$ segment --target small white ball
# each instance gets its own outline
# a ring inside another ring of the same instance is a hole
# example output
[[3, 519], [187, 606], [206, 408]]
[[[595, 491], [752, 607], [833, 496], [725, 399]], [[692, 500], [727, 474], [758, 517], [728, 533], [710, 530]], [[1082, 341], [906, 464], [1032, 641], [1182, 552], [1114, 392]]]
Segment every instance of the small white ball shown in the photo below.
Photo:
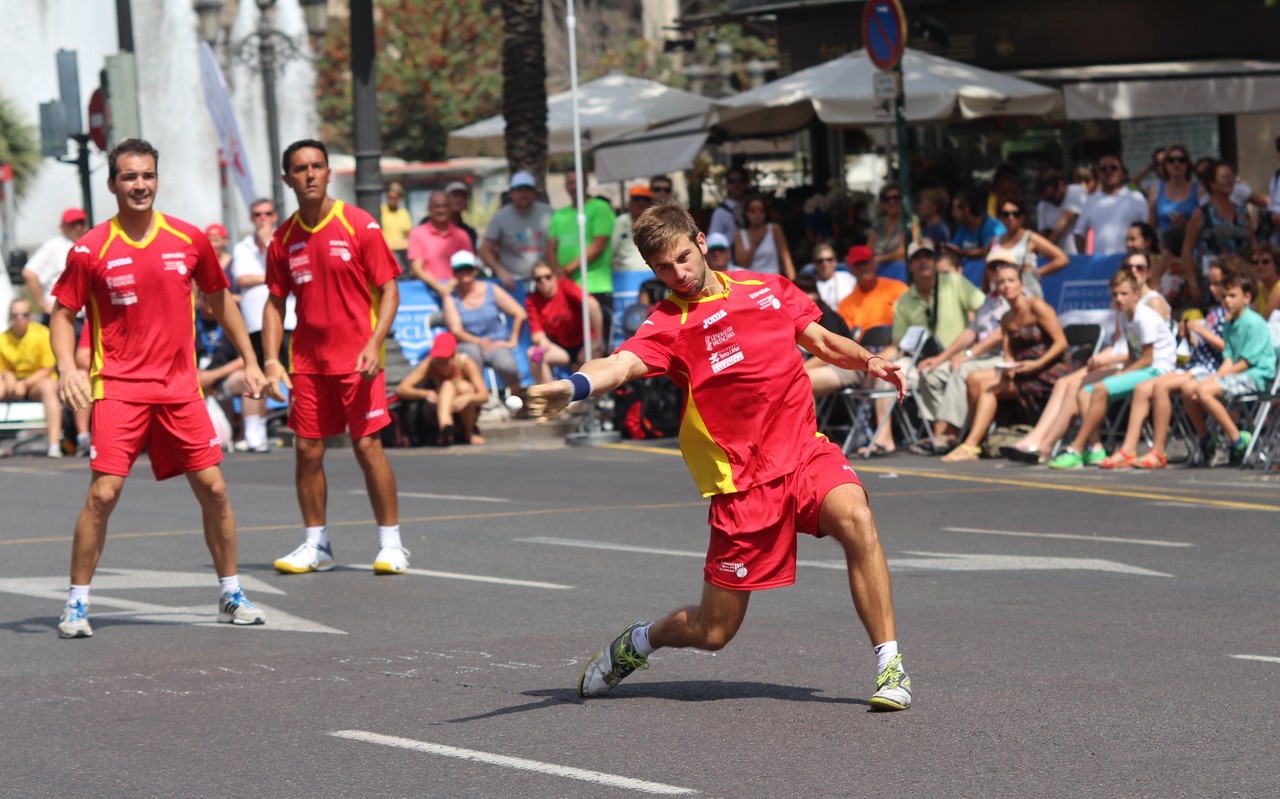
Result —
[[522, 409], [524, 404], [521, 398], [515, 395], [511, 395], [505, 400], [505, 404], [508, 409], [513, 412], [516, 412]]

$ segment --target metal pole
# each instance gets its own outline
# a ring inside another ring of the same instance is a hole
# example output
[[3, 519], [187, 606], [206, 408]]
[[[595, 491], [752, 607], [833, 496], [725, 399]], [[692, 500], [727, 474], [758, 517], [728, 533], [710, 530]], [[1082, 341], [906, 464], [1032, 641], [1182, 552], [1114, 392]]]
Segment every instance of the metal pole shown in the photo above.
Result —
[[119, 50], [127, 52], [134, 52], [134, 43], [130, 0], [116, 0], [116, 11], [118, 31]]
[[[263, 88], [269, 148], [268, 174], [274, 176], [277, 160], [281, 154], [279, 138], [279, 123], [275, 84], [276, 58], [274, 35], [268, 10], [261, 10], [259, 20], [259, 57], [263, 83]], [[283, 212], [284, 204], [283, 182], [275, 176], [271, 181], [273, 201], [278, 212]]]
[[[582, 314], [584, 344], [583, 348], [584, 358], [589, 359], [592, 343], [592, 332], [590, 326], [588, 265], [586, 259], [587, 252], [585, 226], [585, 184], [583, 171], [578, 86], [578, 69], [576, 45], [576, 0], [567, 0], [566, 15], [570, 61], [571, 96], [576, 187], [577, 219], [581, 284], [583, 293]], [[620, 434], [602, 431], [596, 415], [596, 404], [593, 398], [587, 400], [587, 415], [577, 434], [571, 434], [567, 439], [568, 443], [576, 445], [588, 445], [620, 439]]]
[[350, 0], [350, 23], [353, 88], [353, 145], [355, 160], [355, 188], [357, 205], [379, 220], [382, 189], [380, 166], [381, 149], [376, 88], [376, 60], [373, 0]]
[[86, 214], [89, 227], [94, 226], [94, 216], [92, 203], [91, 180], [89, 158], [89, 135], [82, 133], [72, 136], [78, 146], [76, 161], [79, 173], [81, 188], [83, 209]]
[[897, 128], [897, 136], [899, 167], [899, 182], [902, 195], [902, 212], [900, 220], [903, 229], [902, 238], [904, 248], [911, 243], [911, 227], [909, 221], [914, 214], [910, 191], [910, 170], [907, 135], [907, 120], [905, 110], [905, 81], [900, 59], [895, 68], [897, 75], [898, 89], [895, 100], [895, 113]]

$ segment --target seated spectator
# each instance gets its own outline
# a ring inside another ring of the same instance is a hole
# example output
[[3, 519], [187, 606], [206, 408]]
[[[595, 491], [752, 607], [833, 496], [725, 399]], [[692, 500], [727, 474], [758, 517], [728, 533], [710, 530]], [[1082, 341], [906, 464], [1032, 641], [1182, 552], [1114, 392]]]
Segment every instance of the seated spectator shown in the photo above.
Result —
[[[855, 245], [849, 249], [846, 260], [854, 280], [854, 288], [835, 308], [856, 336], [874, 327], [893, 324], [893, 308], [900, 296], [907, 292], [908, 287], [905, 283], [891, 278], [879, 276], [873, 253], [867, 246]], [[913, 248], [921, 246], [922, 242], [915, 244]]]
[[1155, 311], [1167, 322], [1172, 321], [1172, 308], [1161, 292], [1152, 284], [1156, 282], [1153, 272], [1153, 257], [1149, 252], [1136, 251], [1126, 254], [1121, 267], [1131, 269], [1139, 280], [1139, 294], [1140, 304], [1148, 306]]
[[1205, 200], [1192, 214], [1188, 223], [1182, 249], [1182, 262], [1188, 266], [1185, 273], [1188, 293], [1193, 302], [1199, 303], [1202, 295], [1197, 281], [1202, 272], [1212, 260], [1225, 255], [1245, 256], [1256, 244], [1247, 204], [1247, 196], [1241, 200], [1234, 193], [1237, 187], [1235, 171], [1226, 161], [1215, 161], [1205, 171], [1209, 193]]
[[1067, 184], [1064, 175], [1058, 169], [1046, 168], [1040, 175], [1037, 182], [1039, 201], [1037, 208], [1037, 218], [1040, 234], [1058, 247], [1069, 256], [1077, 254], [1074, 232], [1075, 223], [1083, 209], [1087, 196], [1087, 190], [1078, 183]]
[[828, 243], [818, 243], [813, 249], [813, 270], [818, 293], [829, 307], [833, 309], [837, 308], [842, 300], [853, 291], [855, 284], [854, 278], [851, 273], [837, 271], [837, 258], [834, 248]]
[[993, 241], [1004, 234], [1006, 230], [1002, 224], [987, 213], [984, 198], [974, 191], [962, 191], [956, 195], [953, 201], [953, 215], [956, 225], [951, 241], [942, 244], [942, 248], [954, 251], [962, 260], [985, 258]]
[[[1098, 170], [1099, 180], [1098, 190], [1089, 195], [1076, 225], [1075, 232], [1078, 251], [1100, 256], [1124, 253], [1126, 233], [1132, 222], [1146, 222], [1149, 210], [1146, 198], [1141, 193], [1127, 186], [1125, 169], [1118, 156], [1109, 154], [1099, 160]], [[1092, 250], [1086, 249], [1091, 239]]]
[[730, 240], [720, 233], [713, 232], [706, 236], [707, 248], [706, 259], [708, 267], [716, 271], [728, 271], [730, 267]]
[[1037, 416], [1057, 381], [1068, 372], [1061, 358], [1067, 349], [1067, 341], [1056, 313], [1048, 303], [1027, 293], [1021, 278], [1024, 271], [1018, 265], [996, 260], [994, 264], [996, 289], [1009, 308], [998, 323], [1002, 333], [1004, 364], [970, 373], [967, 382], [973, 406], [973, 419], [966, 439], [942, 459], [946, 462], [969, 461], [979, 457], [982, 443], [995, 416], [999, 400], [1015, 400], [1028, 418]]
[[[1085, 465], [1084, 453], [1088, 444], [1090, 453], [1101, 448], [1098, 432], [1110, 402], [1130, 396], [1138, 385], [1173, 370], [1176, 364], [1176, 341], [1165, 319], [1139, 302], [1142, 288], [1139, 277], [1131, 269], [1122, 268], [1111, 279], [1113, 303], [1121, 326], [1122, 340], [1127, 346], [1126, 364], [1119, 372], [1080, 389], [1077, 398], [1077, 412], [1082, 419], [1080, 428], [1072, 444], [1049, 463], [1051, 469], [1074, 469]], [[1123, 452], [1113, 457], [1125, 458]], [[1105, 456], [1098, 464], [1108, 462]]]
[[964, 262], [956, 251], [948, 249], [943, 249], [938, 254], [937, 263], [936, 267], [938, 274], [955, 273], [964, 274]]
[[951, 240], [952, 232], [945, 216], [951, 208], [950, 198], [946, 190], [942, 188], [926, 188], [919, 193], [918, 211], [920, 219], [921, 237], [937, 242], [945, 242]]
[[[894, 309], [893, 340], [900, 344], [908, 329], [923, 326], [943, 349], [949, 346], [968, 328], [970, 316], [978, 310], [985, 300], [983, 293], [960, 274], [937, 274], [934, 243], [922, 240], [910, 246], [908, 263], [913, 285], [899, 297]], [[893, 407], [893, 399], [876, 399], [876, 416], [880, 434], [869, 445], [869, 455], [889, 454], [896, 448], [890, 424], [881, 424]], [[916, 390], [919, 377], [918, 369], [910, 368], [906, 376], [911, 389]], [[895, 358], [900, 353], [896, 344], [881, 353], [882, 357]], [[925, 423], [932, 424], [934, 416], [927, 407], [922, 407]], [[910, 366], [904, 357], [897, 360], [901, 366]], [[867, 447], [857, 454], [868, 454]]]
[[[1222, 302], [1227, 319], [1223, 334], [1225, 344], [1222, 363], [1214, 376], [1184, 385], [1181, 390], [1187, 416], [1200, 440], [1202, 452], [1210, 445], [1205, 418], [1206, 413], [1218, 423], [1231, 447], [1232, 461], [1239, 464], [1251, 443], [1251, 432], [1239, 429], [1224, 404], [1224, 400], [1270, 389], [1277, 367], [1275, 350], [1267, 322], [1252, 308], [1254, 283], [1249, 276], [1232, 270], [1222, 276]], [[1209, 464], [1207, 456], [1203, 463]]]
[[868, 236], [867, 246], [873, 251], [877, 265], [905, 260], [906, 243], [906, 232], [913, 227], [913, 220], [904, 215], [904, 197], [900, 185], [891, 182], [884, 185], [879, 192], [879, 214]]
[[[574, 281], [566, 277], [559, 277], [543, 262], [533, 268], [532, 277], [536, 289], [525, 298], [532, 344], [526, 352], [536, 383], [545, 383], [553, 380], [552, 369], [557, 366], [577, 366], [589, 359], [583, 356], [584, 337], [583, 333], [582, 290]], [[603, 352], [601, 310], [595, 298], [588, 295], [588, 314], [591, 326], [593, 348]]]
[[[1126, 435], [1117, 457], [1109, 458], [1101, 464], [1105, 468], [1119, 468], [1132, 465], [1137, 468], [1164, 468], [1167, 464], [1166, 446], [1172, 415], [1171, 395], [1179, 392], [1187, 384], [1213, 377], [1221, 364], [1226, 313], [1222, 305], [1215, 305], [1205, 316], [1192, 309], [1182, 323], [1184, 339], [1193, 343], [1188, 365], [1138, 385], [1131, 404]], [[1223, 276], [1228, 268], [1224, 263], [1214, 263], [1209, 272], [1210, 291], [1216, 302], [1221, 303]], [[1152, 445], [1144, 459], [1133, 461], [1148, 415], [1152, 422]]]
[[[1069, 262], [1067, 255], [1057, 246], [1039, 234], [1027, 229], [1027, 208], [1022, 199], [1014, 195], [999, 202], [998, 218], [1006, 226], [1006, 232], [997, 237], [992, 243], [990, 253], [999, 255], [1003, 261], [1016, 264], [1023, 269], [1023, 284], [1032, 297], [1043, 297], [1041, 279], [1066, 267]], [[1038, 257], [1045, 257], [1048, 262], [1039, 267]]]
[[1280, 254], [1280, 249], [1268, 243], [1262, 243], [1253, 249], [1250, 260], [1253, 278], [1256, 282], [1254, 308], [1265, 319], [1270, 319], [1271, 315], [1280, 309]]
[[1188, 220], [1197, 208], [1197, 192], [1192, 173], [1192, 159], [1186, 147], [1180, 144], [1173, 144], [1163, 150], [1159, 170], [1155, 180], [1148, 190], [1148, 217], [1145, 223], [1148, 229], [1157, 232], [1166, 249], [1174, 253], [1181, 253]]
[[24, 299], [16, 299], [9, 306], [8, 329], [0, 334], [0, 401], [37, 401], [43, 404], [48, 437], [47, 454], [49, 458], [61, 458], [62, 408], [57, 389], [56, 359], [51, 346], [49, 329], [41, 323], [32, 321], [32, 304]]
[[[475, 361], [460, 350], [457, 340], [452, 333], [443, 332], [437, 335], [427, 356], [396, 386], [395, 395], [403, 401], [422, 401], [422, 406], [413, 411], [424, 422], [434, 421], [437, 429], [436, 443], [441, 446], [449, 446], [454, 443], [470, 443], [480, 445], [486, 442], [475, 427], [479, 411], [490, 397], [479, 366]], [[429, 417], [434, 410], [434, 420], [425, 417]]]
[[969, 376], [978, 371], [991, 370], [1001, 360], [1003, 335], [1000, 321], [1011, 307], [997, 286], [996, 269], [1011, 263], [994, 250], [988, 257], [983, 280], [983, 289], [986, 299], [965, 331], [937, 355], [920, 361], [917, 365], [920, 373], [919, 392], [921, 403], [932, 411], [934, 418], [931, 439], [911, 445], [913, 453], [929, 455], [947, 453], [956, 445], [958, 436], [969, 416], [970, 406]]
[[650, 186], [636, 185], [628, 190], [628, 209], [618, 216], [612, 235], [612, 269], [613, 273], [626, 272], [648, 272], [649, 268], [636, 247], [631, 237], [632, 226], [642, 213], [655, 204], [654, 194]]
[[520, 330], [527, 317], [526, 311], [502, 288], [491, 281], [479, 279], [474, 253], [462, 249], [452, 255], [451, 262], [455, 285], [451, 293], [444, 296], [444, 315], [447, 328], [458, 340], [458, 349], [469, 356], [477, 365], [492, 367], [507, 388], [517, 391], [520, 387], [520, 375], [513, 351], [519, 342]]

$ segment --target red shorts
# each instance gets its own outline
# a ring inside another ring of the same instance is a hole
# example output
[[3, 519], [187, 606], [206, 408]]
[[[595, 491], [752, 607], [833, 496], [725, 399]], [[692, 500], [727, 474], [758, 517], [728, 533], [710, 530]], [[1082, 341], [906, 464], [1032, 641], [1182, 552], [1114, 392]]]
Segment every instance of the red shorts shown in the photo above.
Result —
[[760, 590], [790, 585], [795, 583], [797, 532], [823, 537], [818, 528], [820, 508], [827, 494], [835, 487], [846, 484], [862, 485], [840, 448], [823, 438], [815, 438], [814, 443], [802, 452], [798, 466], [793, 472], [743, 492], [719, 495], [712, 498], [709, 516], [711, 532], [704, 574], [706, 582], [731, 590]]
[[154, 475], [158, 481], [218, 465], [222, 459], [221, 444], [203, 400], [172, 404], [142, 404], [109, 399], [101, 399], [94, 402], [92, 412], [93, 440], [91, 450], [91, 468], [104, 473], [127, 477], [138, 455], [145, 449], [148, 453]]
[[385, 384], [385, 373], [380, 372], [374, 379], [368, 380], [355, 373], [341, 375], [291, 374], [292, 386], [288, 426], [298, 435], [305, 438], [324, 438], [341, 434], [349, 429], [353, 439], [372, 435], [390, 423]]

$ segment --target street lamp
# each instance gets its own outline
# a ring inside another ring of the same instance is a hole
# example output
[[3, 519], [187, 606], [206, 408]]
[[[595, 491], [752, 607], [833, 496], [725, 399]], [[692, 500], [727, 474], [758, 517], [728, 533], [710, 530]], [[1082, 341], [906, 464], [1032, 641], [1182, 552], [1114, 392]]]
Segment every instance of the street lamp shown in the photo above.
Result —
[[[260, 12], [257, 30], [237, 42], [227, 42], [227, 46], [237, 59], [262, 75], [269, 148], [268, 175], [274, 174], [275, 164], [281, 153], [279, 138], [279, 117], [276, 99], [275, 83], [278, 71], [286, 62], [307, 57], [302, 44], [273, 27], [272, 22], [276, 0], [255, 0]], [[221, 25], [221, 16], [224, 0], [193, 0], [193, 7], [197, 14], [200, 38], [212, 46], [216, 43]], [[327, 0], [298, 0], [303, 10], [308, 33], [315, 38], [323, 35], [328, 25]], [[270, 179], [273, 200], [277, 209], [283, 209], [283, 185], [279, 179]]]

